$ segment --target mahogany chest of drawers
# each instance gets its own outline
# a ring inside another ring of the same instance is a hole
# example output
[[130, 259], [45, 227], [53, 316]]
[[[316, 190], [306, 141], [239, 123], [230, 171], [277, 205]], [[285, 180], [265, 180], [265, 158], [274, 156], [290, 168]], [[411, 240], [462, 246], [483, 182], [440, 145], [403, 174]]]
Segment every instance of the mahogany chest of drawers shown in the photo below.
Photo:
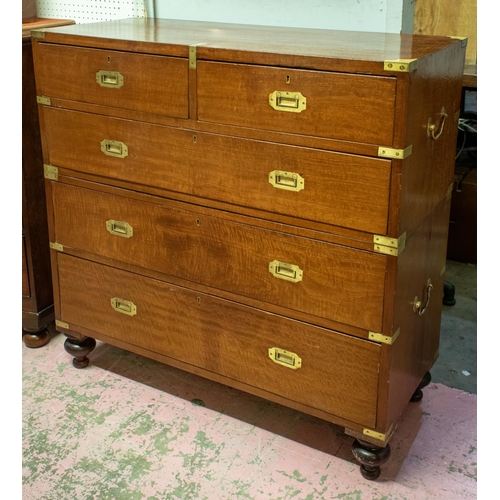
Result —
[[360, 33], [162, 20], [130, 19], [45, 30], [35, 33], [33, 47], [43, 149], [57, 328], [68, 336], [65, 346], [79, 368], [86, 366], [95, 338], [336, 423], [355, 438], [353, 449], [364, 476], [375, 480], [390, 451], [388, 442], [408, 401], [419, 398], [438, 353], [442, 295], [457, 126], [466, 40], [441, 37]]

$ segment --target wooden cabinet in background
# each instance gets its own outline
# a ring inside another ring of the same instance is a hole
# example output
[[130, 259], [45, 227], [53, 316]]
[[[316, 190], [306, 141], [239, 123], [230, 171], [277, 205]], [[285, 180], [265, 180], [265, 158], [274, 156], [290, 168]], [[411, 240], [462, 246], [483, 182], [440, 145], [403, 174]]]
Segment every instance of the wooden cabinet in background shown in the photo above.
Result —
[[34, 348], [44, 346], [49, 340], [49, 333], [46, 327], [54, 318], [53, 298], [49, 243], [47, 223], [45, 190], [44, 185], [44, 170], [40, 137], [30, 30], [35, 28], [72, 24], [74, 21], [41, 19], [34, 17], [24, 19], [25, 9], [27, 14], [36, 12], [32, 2], [24, 2], [23, 7], [22, 44], [22, 318], [23, 340], [26, 346]]

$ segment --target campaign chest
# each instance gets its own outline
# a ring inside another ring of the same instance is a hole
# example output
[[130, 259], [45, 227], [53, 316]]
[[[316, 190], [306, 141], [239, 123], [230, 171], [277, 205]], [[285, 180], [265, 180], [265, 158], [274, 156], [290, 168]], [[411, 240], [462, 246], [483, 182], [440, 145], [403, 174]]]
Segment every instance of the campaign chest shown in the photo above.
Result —
[[375, 479], [390, 450], [388, 442], [406, 405], [419, 394], [438, 355], [442, 295], [465, 41], [454, 38], [268, 27], [167, 20], [131, 19], [35, 31], [33, 48], [42, 140], [57, 328], [68, 336], [65, 346], [78, 368], [84, 367], [98, 339], [338, 424], [356, 439], [352, 449], [366, 478]]

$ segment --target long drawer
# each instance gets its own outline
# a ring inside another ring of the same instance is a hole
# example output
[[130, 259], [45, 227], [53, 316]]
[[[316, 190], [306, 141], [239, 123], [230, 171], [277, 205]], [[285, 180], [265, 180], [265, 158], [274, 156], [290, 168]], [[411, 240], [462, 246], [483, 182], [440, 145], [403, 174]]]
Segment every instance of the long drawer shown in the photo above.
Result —
[[[47, 107], [44, 112], [50, 164], [104, 177], [111, 180], [117, 179], [228, 203], [266, 211], [272, 216], [276, 213], [290, 216], [303, 221], [312, 220], [363, 231], [385, 234], [387, 229], [391, 166], [390, 160], [365, 157], [190, 131], [90, 114]], [[114, 145], [116, 152], [106, 150], [106, 144]]]
[[37, 90], [44, 96], [105, 106], [166, 115], [171, 117], [188, 118], [188, 59], [99, 49], [83, 48], [45, 43], [37, 47], [40, 53], [38, 58], [44, 61], [37, 69]]
[[58, 254], [59, 289], [62, 321], [150, 350], [238, 381], [370, 427], [375, 425], [380, 347], [375, 344], [224, 300], [63, 254]]
[[394, 125], [396, 78], [356, 74], [351, 74], [203, 61], [198, 61], [197, 68], [198, 119], [204, 121], [299, 134], [388, 146], [392, 145]]
[[374, 331], [381, 331], [385, 282], [386, 256], [261, 228], [233, 221], [213, 211], [208, 215], [197, 213], [187, 204], [183, 210], [163, 203], [151, 203], [55, 181], [52, 187], [55, 235], [57, 243], [187, 280], [280, 306]]

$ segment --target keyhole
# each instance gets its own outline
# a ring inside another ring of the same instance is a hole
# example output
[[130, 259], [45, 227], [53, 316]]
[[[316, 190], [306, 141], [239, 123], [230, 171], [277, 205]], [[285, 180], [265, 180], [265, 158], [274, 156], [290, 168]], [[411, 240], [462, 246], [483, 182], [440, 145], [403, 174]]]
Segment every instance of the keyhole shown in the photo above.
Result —
[[108, 65], [110, 62], [110, 56], [108, 56], [107, 59]]
[[286, 83], [288, 84], [290, 83], [291, 79], [290, 75], [286, 75]]
[[200, 220], [199, 219], [195, 219], [197, 220], [195, 221], [197, 226], [200, 226]]
[[197, 141], [197, 137], [195, 134], [193, 137], [193, 143], [196, 143]]

